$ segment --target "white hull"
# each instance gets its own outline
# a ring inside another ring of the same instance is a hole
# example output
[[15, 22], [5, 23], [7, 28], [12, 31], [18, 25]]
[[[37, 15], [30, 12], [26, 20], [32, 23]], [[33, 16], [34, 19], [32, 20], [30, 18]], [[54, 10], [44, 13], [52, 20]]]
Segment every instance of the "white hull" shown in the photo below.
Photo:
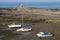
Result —
[[17, 31], [31, 31], [33, 29], [17, 29]]
[[37, 34], [38, 37], [51, 37], [53, 35], [45, 35]]
[[21, 25], [8, 25], [9, 28], [14, 27], [21, 27]]
[[41, 37], [50, 37], [54, 35], [49, 32], [40, 32], [36, 34], [38, 35], [36, 36]]

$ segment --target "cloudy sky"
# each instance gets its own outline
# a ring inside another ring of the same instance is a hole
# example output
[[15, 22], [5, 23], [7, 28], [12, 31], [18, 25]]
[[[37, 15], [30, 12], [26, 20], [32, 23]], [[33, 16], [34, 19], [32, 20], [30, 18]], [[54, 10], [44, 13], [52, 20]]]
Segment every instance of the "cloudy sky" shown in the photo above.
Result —
[[[60, 0], [23, 0], [25, 2], [60, 2]], [[0, 2], [18, 2], [23, 1], [21, 0], [0, 0]]]

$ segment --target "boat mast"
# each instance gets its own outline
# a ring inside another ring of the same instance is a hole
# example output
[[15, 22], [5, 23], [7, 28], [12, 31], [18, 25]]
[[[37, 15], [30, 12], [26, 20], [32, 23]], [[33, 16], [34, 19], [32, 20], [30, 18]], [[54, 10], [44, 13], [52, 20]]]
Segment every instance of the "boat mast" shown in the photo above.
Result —
[[21, 4], [22, 10], [22, 26], [23, 24], [23, 0], [22, 0]]
[[18, 11], [22, 12], [21, 13], [21, 23], [23, 26], [23, 21], [24, 23], [23, 18], [23, 0], [21, 0], [20, 7], [19, 5]]
[[23, 24], [23, 10], [22, 12], [22, 26]]

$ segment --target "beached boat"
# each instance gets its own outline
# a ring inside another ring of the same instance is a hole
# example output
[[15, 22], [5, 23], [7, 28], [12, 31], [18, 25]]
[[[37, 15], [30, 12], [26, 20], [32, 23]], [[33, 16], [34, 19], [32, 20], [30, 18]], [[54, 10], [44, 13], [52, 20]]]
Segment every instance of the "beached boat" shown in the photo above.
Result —
[[48, 32], [41, 32], [37, 33], [37, 36], [40, 37], [52, 37], [54, 35], [52, 33]]
[[19, 31], [31, 31], [33, 29], [27, 26], [23, 26], [19, 29], [16, 30]]
[[21, 24], [17, 24], [13, 23], [13, 24], [8, 25], [9, 28], [16, 27], [21, 27]]

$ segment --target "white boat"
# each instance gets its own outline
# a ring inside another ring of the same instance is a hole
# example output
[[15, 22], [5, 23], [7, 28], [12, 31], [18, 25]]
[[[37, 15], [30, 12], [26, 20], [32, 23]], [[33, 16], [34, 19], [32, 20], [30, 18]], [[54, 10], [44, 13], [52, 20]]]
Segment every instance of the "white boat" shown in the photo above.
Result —
[[21, 24], [17, 24], [13, 23], [13, 24], [8, 25], [9, 28], [16, 27], [21, 27]]
[[24, 26], [24, 27], [19, 28], [21, 29], [17, 29], [17, 31], [31, 31], [32, 29], [32, 28]]
[[37, 36], [40, 37], [52, 37], [54, 35], [52, 33], [48, 32], [41, 32], [37, 33]]

